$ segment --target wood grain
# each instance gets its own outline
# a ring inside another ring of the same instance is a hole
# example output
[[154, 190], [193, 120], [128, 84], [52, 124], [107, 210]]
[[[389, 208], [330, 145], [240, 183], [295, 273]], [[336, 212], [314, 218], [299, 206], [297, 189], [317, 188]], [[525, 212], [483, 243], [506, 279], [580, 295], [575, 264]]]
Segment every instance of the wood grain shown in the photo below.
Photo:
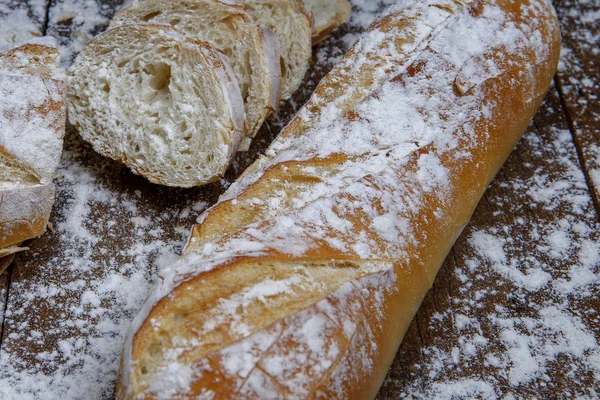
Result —
[[[313, 63], [303, 86], [261, 129], [248, 152], [238, 154], [233, 165], [221, 181], [202, 188], [176, 189], [155, 185], [132, 173], [122, 165], [99, 155], [68, 126], [61, 168], [58, 172], [56, 202], [50, 221], [56, 229], [29, 243], [30, 251], [19, 255], [13, 265], [11, 285], [8, 293], [1, 348], [3, 360], [10, 360], [12, 369], [0, 372], [34, 376], [40, 373], [49, 378], [33, 390], [41, 390], [51, 384], [55, 392], [77, 397], [81, 392], [68, 386], [69, 379], [81, 379], [81, 369], [94, 376], [86, 379], [102, 382], [85, 389], [89, 398], [113, 398], [114, 385], [105, 383], [116, 381], [119, 349], [123, 341], [115, 332], [122, 334], [145, 298], [134, 297], [138, 291], [148, 293], [148, 285], [156, 274], [158, 258], [162, 256], [160, 247], [167, 247], [172, 255], [180, 254], [184, 240], [199, 214], [208, 206], [215, 203], [220, 195], [265, 149], [311, 94], [319, 80], [332, 66]], [[112, 0], [98, 1], [94, 9], [103, 11], [101, 15], [91, 23], [83, 21], [84, 12], [72, 0], [53, 0], [50, 5], [47, 32], [57, 38], [67, 57], [97, 33], [105, 29], [114, 10], [121, 2]], [[94, 301], [94, 292], [111, 283], [115, 276], [129, 284], [141, 287], [131, 287], [133, 302]], [[93, 345], [108, 340], [114, 342], [112, 354], [101, 354]], [[86, 221], [72, 220], [71, 215], [86, 208]], [[104, 324], [113, 324], [109, 335], [101, 329]], [[79, 345], [78, 338], [88, 343]], [[89, 193], [90, 187], [98, 194]]]
[[600, 75], [600, 1], [596, 0], [581, 1], [577, 0], [554, 0], [554, 2], [561, 25], [563, 44], [562, 64], [556, 78], [562, 102], [569, 126], [574, 138], [585, 176], [590, 187], [597, 211], [600, 211]]

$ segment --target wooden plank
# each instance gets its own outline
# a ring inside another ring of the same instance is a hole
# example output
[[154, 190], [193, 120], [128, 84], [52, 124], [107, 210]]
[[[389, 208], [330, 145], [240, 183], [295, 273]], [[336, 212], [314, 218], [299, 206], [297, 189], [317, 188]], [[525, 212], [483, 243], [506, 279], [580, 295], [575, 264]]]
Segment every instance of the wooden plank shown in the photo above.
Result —
[[378, 399], [452, 397], [499, 398], [512, 395], [518, 398], [556, 398], [597, 395], [598, 366], [594, 361], [599, 354], [600, 326], [598, 318], [600, 286], [600, 226], [587, 187], [556, 89], [552, 88], [535, 121], [486, 193], [468, 226], [453, 248], [400, 349]]
[[557, 80], [563, 106], [567, 114], [570, 129], [574, 136], [578, 152], [586, 177], [594, 198], [597, 210], [600, 210], [600, 75], [600, 0], [554, 0], [555, 5], [562, 29], [563, 49], [560, 68], [557, 76]]
[[[8, 292], [10, 285], [10, 279], [12, 270], [11, 267], [12, 261], [14, 260], [14, 256], [12, 255], [4, 258], [0, 258], [0, 268], [6, 268], [3, 273], [0, 274], [0, 339], [1, 341], [3, 331], [4, 315], [7, 303]], [[0, 349], [1, 351], [1, 344]]]

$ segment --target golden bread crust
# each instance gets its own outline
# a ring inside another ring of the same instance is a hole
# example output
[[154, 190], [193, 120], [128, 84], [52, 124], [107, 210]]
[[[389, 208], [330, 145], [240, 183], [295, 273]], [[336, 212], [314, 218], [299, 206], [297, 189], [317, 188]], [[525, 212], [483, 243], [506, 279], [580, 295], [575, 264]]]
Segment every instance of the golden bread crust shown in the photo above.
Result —
[[[314, 107], [300, 135], [291, 134], [294, 124], [287, 127], [265, 158], [205, 216], [203, 222], [195, 228], [185, 257], [163, 272], [162, 280], [135, 321], [125, 343], [117, 398], [325, 398], [362, 399], [375, 397], [405, 332], [449, 250], [468, 221], [484, 191], [526, 129], [550, 85], [558, 63], [561, 41], [553, 8], [545, 0], [476, 0], [462, 6], [453, 1], [424, 2], [422, 8], [448, 5], [453, 17], [412, 57], [394, 71], [392, 76], [340, 108], [331, 122], [322, 115], [324, 108]], [[383, 35], [399, 35], [395, 30], [383, 31]], [[476, 34], [475, 44], [464, 38]]]

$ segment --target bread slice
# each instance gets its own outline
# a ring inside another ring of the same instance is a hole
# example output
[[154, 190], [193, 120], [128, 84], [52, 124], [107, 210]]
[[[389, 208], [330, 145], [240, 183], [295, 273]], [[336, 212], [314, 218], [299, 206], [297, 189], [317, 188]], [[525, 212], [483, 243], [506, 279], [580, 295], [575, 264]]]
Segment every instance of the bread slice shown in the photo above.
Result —
[[59, 66], [59, 57], [56, 40], [48, 38], [36, 38], [14, 48], [0, 51], [0, 139], [0, 255], [4, 256], [24, 249], [17, 247], [21, 242], [39, 236], [45, 231], [54, 200], [54, 186], [52, 181], [60, 160], [64, 135], [66, 112], [65, 101], [64, 72]]
[[135, 0], [117, 13], [111, 23], [111, 27], [137, 23], [170, 24], [190, 37], [208, 43], [227, 57], [237, 79], [244, 100], [249, 137], [254, 137], [267, 116], [279, 106], [280, 94], [279, 40], [275, 34], [268, 30], [257, 26], [244, 10], [213, 0]]
[[300, 86], [308, 68], [312, 53], [311, 42], [311, 18], [305, 14], [297, 0], [239, 0], [238, 4], [242, 4], [246, 12], [259, 24], [273, 32], [279, 37], [281, 56], [282, 99], [288, 99]]
[[312, 44], [315, 45], [326, 39], [330, 31], [347, 22], [352, 7], [348, 0], [303, 0], [303, 4], [305, 11], [311, 13], [313, 22], [312, 35]]
[[82, 137], [91, 144], [97, 152], [126, 164], [133, 172], [144, 176], [152, 182], [169, 186], [182, 187], [200, 186], [219, 179], [228, 167], [241, 139], [245, 123], [243, 102], [237, 81], [225, 59], [209, 45], [186, 36], [170, 26], [145, 24], [121, 26], [107, 31], [92, 40], [80, 54], [69, 71], [68, 107], [70, 120], [79, 130]]
[[4, 271], [8, 265], [4, 265], [1, 263], [6, 262], [7, 262], [11, 256], [13, 256], [17, 253], [23, 251], [29, 250], [29, 248], [25, 247], [21, 247], [17, 245], [16, 245], [9, 247], [1, 249], [0, 250], [0, 273]]

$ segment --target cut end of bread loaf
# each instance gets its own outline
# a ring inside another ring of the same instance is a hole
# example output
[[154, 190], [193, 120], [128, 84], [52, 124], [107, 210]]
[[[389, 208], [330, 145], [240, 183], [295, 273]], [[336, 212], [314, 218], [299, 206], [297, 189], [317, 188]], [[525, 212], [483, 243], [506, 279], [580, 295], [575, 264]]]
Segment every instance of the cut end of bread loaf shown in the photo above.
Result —
[[49, 38], [35, 38], [21, 45], [0, 52], [0, 96], [2, 100], [0, 107], [0, 257], [25, 249], [16, 245], [26, 240], [39, 236], [45, 232], [54, 200], [54, 186], [52, 182], [61, 157], [66, 115], [64, 79], [66, 74], [59, 66], [59, 58], [56, 40]]
[[[136, 335], [131, 373], [127, 380], [128, 387], [121, 386], [120, 398], [134, 398], [125, 396], [126, 391], [149, 398], [167, 398], [174, 397], [195, 398], [213, 391], [225, 398], [264, 398], [266, 385], [252, 385], [253, 381], [266, 373], [268, 382], [277, 398], [301, 396], [306, 399], [322, 378], [336, 369], [332, 368], [345, 353], [344, 348], [350, 346], [357, 326], [367, 313], [360, 299], [369, 289], [368, 285], [347, 284], [374, 275], [380, 276], [377, 289], [385, 292], [386, 283], [389, 290], [394, 279], [391, 264], [379, 263], [321, 260], [300, 261], [291, 264], [266, 257], [260, 261], [242, 258], [229, 262], [220, 263], [219, 267], [183, 284], [169, 297], [171, 301], [160, 303], [149, 316], [145, 325]], [[297, 357], [327, 357], [326, 363], [311, 371], [297, 372]], [[310, 347], [285, 350], [292, 342], [302, 346], [303, 337], [312, 337], [315, 342], [309, 342]], [[286, 376], [287, 367], [277, 364], [277, 359], [287, 363], [294, 375]], [[338, 307], [347, 302], [353, 303], [354, 310], [343, 310]], [[170, 354], [169, 349], [175, 347], [186, 347], [184, 352]], [[250, 355], [252, 359], [242, 360], [239, 355]], [[194, 365], [190, 370], [178, 367]], [[243, 323], [239, 318], [240, 311], [244, 316]]]
[[230, 68], [219, 53], [206, 44], [188, 37], [169, 26], [140, 24], [123, 26], [108, 30], [91, 41], [78, 57], [69, 72], [69, 119], [79, 130], [81, 136], [101, 154], [123, 162], [135, 173], [142, 175], [152, 182], [169, 186], [188, 187], [203, 185], [219, 179], [229, 165], [241, 138], [245, 123], [243, 103], [237, 82]]
[[54, 201], [55, 187], [51, 182], [50, 184], [27, 186], [20, 186], [13, 189], [3, 190], [0, 187], [0, 248], [7, 248], [18, 244], [28, 239], [34, 238], [44, 233], [46, 229]]
[[46, 36], [45, 37], [33, 38], [17, 46], [4, 49], [0, 49], [0, 70], [8, 72], [35, 75], [47, 79], [65, 80], [65, 71], [59, 67], [60, 61], [56, 39]]
[[274, 34], [256, 25], [241, 7], [235, 7], [212, 0], [182, 0], [178, 1], [152, 0], [133, 2], [119, 12], [111, 22], [111, 27], [141, 23], [163, 24], [172, 26], [191, 38], [206, 42], [226, 57], [235, 73], [244, 101], [248, 127], [247, 136], [254, 137], [267, 116], [278, 107], [280, 95], [279, 41]]

